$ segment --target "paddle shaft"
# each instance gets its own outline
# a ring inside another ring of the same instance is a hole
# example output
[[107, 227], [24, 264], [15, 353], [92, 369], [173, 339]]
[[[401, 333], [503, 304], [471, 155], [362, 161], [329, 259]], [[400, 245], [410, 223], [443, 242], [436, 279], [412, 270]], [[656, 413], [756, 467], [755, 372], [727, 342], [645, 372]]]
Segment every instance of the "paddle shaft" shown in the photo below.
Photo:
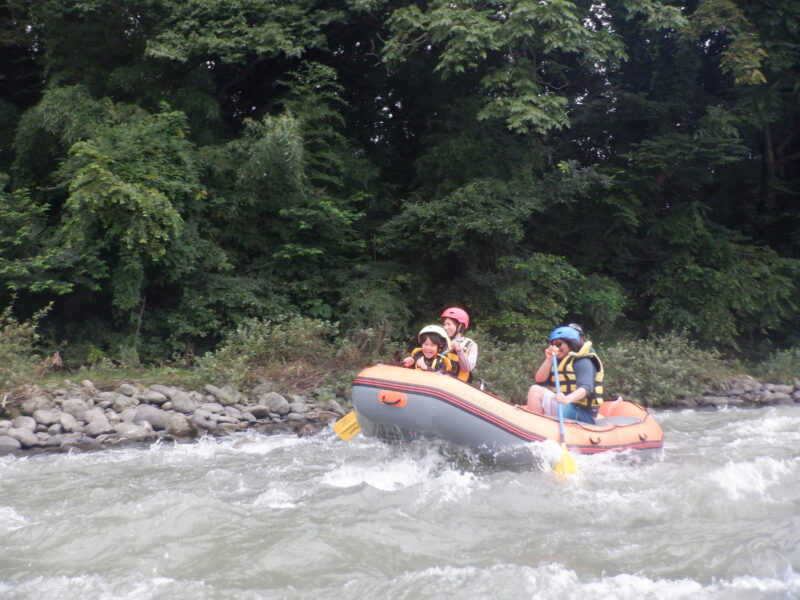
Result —
[[[560, 438], [561, 443], [565, 444], [565, 430], [563, 416], [563, 405], [558, 401], [557, 411], [559, 424]], [[554, 353], [552, 356], [554, 381], [556, 394], [560, 394], [560, 383], [558, 369], [558, 362], [557, 357]]]

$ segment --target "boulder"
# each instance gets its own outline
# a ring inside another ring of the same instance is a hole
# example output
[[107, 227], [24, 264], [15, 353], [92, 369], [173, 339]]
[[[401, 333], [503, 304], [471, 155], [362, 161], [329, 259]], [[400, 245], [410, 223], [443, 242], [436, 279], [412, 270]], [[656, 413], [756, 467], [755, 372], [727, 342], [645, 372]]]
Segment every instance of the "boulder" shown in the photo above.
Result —
[[91, 380], [86, 379], [81, 381], [80, 385], [86, 395], [90, 397], [95, 396], [98, 392], [95, 385]]
[[205, 402], [198, 407], [211, 413], [224, 413], [224, 408], [221, 404], [214, 402]]
[[66, 412], [62, 412], [60, 416], [59, 422], [63, 430], [67, 432], [76, 432], [81, 431], [81, 427], [76, 418], [71, 414]]
[[[171, 399], [174, 393], [178, 392], [177, 388], [169, 386], [159, 384], [155, 384], [148, 387], [148, 392], [159, 394], [167, 398]], [[147, 394], [147, 392], [144, 393]]]
[[309, 412], [310, 408], [306, 402], [302, 401], [296, 401], [289, 403], [289, 408], [290, 412], [299, 413], [304, 413]]
[[144, 392], [142, 396], [143, 400], [149, 404], [162, 405], [168, 401], [169, 396], [158, 390], [152, 388], [156, 386], [151, 386], [151, 388]]
[[136, 424], [140, 424], [144, 421], [149, 422], [153, 429], [159, 431], [164, 430], [169, 426], [170, 420], [170, 415], [169, 413], [154, 406], [146, 404], [141, 404], [137, 409], [133, 421]]
[[119, 386], [119, 392], [127, 396], [131, 397], [136, 395], [139, 391], [136, 386], [128, 383], [124, 383]]
[[17, 440], [23, 447], [28, 448], [39, 445], [39, 441], [36, 435], [30, 430], [26, 428], [13, 428], [7, 431], [7, 435]]
[[62, 411], [71, 415], [77, 419], [84, 420], [85, 413], [89, 410], [89, 406], [85, 400], [81, 398], [67, 398], [62, 405]]
[[209, 384], [204, 387], [205, 391], [214, 397], [218, 402], [224, 406], [230, 406], [238, 403], [241, 398], [241, 394], [237, 391], [227, 386], [220, 388], [210, 384]]
[[244, 408], [245, 414], [249, 414], [257, 419], [261, 419], [269, 417], [270, 412], [269, 408], [263, 405], [255, 405]]
[[172, 397], [171, 401], [173, 410], [188, 415], [192, 415], [197, 407], [195, 400], [187, 393], [183, 391], [177, 391]]
[[282, 396], [276, 392], [269, 392], [258, 397], [258, 404], [265, 406], [272, 412], [280, 415], [284, 415], [290, 413], [290, 406], [288, 401]]
[[96, 437], [103, 434], [115, 432], [114, 426], [110, 423], [105, 414], [99, 415], [93, 412], [91, 420], [88, 421], [83, 431], [88, 437]]
[[327, 402], [327, 409], [341, 416], [344, 416], [348, 412], [334, 399], [332, 399]]
[[166, 433], [177, 438], [188, 439], [195, 437], [197, 434], [197, 429], [193, 423], [182, 413], [179, 413], [172, 415], [169, 425], [166, 430]]
[[0, 435], [0, 453], [6, 453], [15, 451], [21, 449], [22, 445], [19, 440], [11, 436], [7, 435]]
[[128, 422], [122, 422], [114, 426], [115, 431], [120, 438], [136, 441], [143, 441], [153, 436], [153, 430], [145, 425], [139, 425]]
[[26, 429], [32, 432], [36, 429], [37, 422], [33, 417], [27, 416], [19, 416], [13, 420], [13, 428], [22, 429]]
[[216, 423], [212, 418], [213, 413], [203, 408], [197, 408], [192, 415], [192, 420], [197, 427], [203, 429], [213, 431], [217, 427]]
[[116, 412], [121, 412], [122, 410], [136, 406], [139, 404], [139, 400], [135, 397], [123, 394], [115, 394], [115, 396], [111, 406]]
[[39, 409], [33, 413], [33, 418], [40, 424], [48, 426], [60, 422], [61, 411], [46, 409]]
[[45, 410], [53, 408], [55, 405], [51, 399], [42, 395], [38, 395], [25, 399], [20, 406], [20, 410], [23, 415], [33, 415], [38, 410]]

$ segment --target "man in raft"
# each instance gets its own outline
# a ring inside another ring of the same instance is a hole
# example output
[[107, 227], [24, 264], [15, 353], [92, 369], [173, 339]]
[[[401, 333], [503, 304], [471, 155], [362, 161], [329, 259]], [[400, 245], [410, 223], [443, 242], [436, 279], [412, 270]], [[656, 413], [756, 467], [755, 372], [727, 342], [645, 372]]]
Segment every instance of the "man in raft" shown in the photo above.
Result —
[[[557, 403], [564, 404], [563, 415], [565, 419], [572, 419], [594, 424], [597, 414], [597, 410], [603, 398], [603, 383], [604, 371], [600, 359], [591, 349], [591, 342], [583, 342], [581, 332], [569, 326], [555, 328], [549, 337], [550, 345], [544, 350], [545, 358], [534, 375], [536, 383], [529, 388], [527, 396], [527, 407], [531, 412], [557, 418]], [[561, 393], [556, 395], [552, 356], [558, 359], [558, 373]]]

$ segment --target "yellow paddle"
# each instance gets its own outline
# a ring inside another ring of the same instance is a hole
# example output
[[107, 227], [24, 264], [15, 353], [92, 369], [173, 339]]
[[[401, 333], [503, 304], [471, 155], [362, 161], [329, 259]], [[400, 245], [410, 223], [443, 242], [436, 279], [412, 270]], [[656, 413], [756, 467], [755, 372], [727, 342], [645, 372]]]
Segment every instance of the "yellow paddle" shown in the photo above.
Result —
[[[570, 474], [577, 472], [577, 467], [573, 459], [567, 449], [565, 439], [565, 431], [563, 417], [563, 405], [558, 403], [557, 409], [559, 424], [562, 453], [562, 458], [554, 467], [554, 471], [559, 477], [563, 478]], [[556, 393], [560, 395], [560, 384], [558, 370], [558, 364], [556, 355], [552, 355], [553, 363], [553, 368]]]
[[352, 411], [340, 419], [334, 424], [334, 430], [341, 439], [347, 441], [361, 431], [361, 428], [357, 420], [357, 415], [355, 411]]

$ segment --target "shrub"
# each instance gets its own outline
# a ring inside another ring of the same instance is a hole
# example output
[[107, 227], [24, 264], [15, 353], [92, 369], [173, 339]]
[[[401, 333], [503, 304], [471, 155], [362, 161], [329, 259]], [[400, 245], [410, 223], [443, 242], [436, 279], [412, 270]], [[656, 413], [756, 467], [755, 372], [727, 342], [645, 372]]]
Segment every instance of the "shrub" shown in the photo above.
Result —
[[771, 354], [764, 362], [754, 365], [753, 370], [755, 376], [764, 381], [772, 383], [791, 384], [794, 378], [800, 378], [800, 348], [792, 348], [790, 349], [777, 351]]
[[472, 337], [479, 346], [479, 352], [478, 363], [475, 370], [475, 376], [483, 379], [486, 383], [486, 391], [511, 402], [522, 404], [526, 401], [527, 389], [533, 382], [533, 374], [541, 361], [537, 362], [537, 353], [541, 354], [541, 350], [528, 343], [511, 343], [501, 341], [489, 335], [476, 332]]
[[340, 396], [349, 385], [356, 371], [371, 363], [390, 360], [397, 355], [397, 348], [381, 330], [364, 329], [348, 337], [342, 337], [337, 324], [324, 320], [292, 315], [279, 320], [268, 321], [257, 319], [247, 320], [229, 333], [218, 349], [198, 359], [198, 376], [207, 380], [221, 380], [236, 385], [251, 385], [261, 377], [279, 384], [285, 390], [317, 390], [321, 387], [334, 390]]
[[732, 370], [731, 364], [725, 362], [717, 350], [701, 350], [683, 334], [669, 333], [646, 340], [623, 341], [599, 352], [606, 371], [605, 384], [606, 397], [610, 399], [620, 395], [627, 399], [651, 406], [671, 405], [680, 397], [697, 395], [706, 387], [719, 385]]
[[50, 307], [36, 313], [29, 321], [19, 322], [12, 316], [12, 306], [10, 305], [0, 312], [0, 393], [4, 394], [9, 392], [22, 383], [31, 380], [35, 374], [36, 366], [40, 358], [36, 352], [35, 345], [38, 339], [37, 328], [39, 323]]

